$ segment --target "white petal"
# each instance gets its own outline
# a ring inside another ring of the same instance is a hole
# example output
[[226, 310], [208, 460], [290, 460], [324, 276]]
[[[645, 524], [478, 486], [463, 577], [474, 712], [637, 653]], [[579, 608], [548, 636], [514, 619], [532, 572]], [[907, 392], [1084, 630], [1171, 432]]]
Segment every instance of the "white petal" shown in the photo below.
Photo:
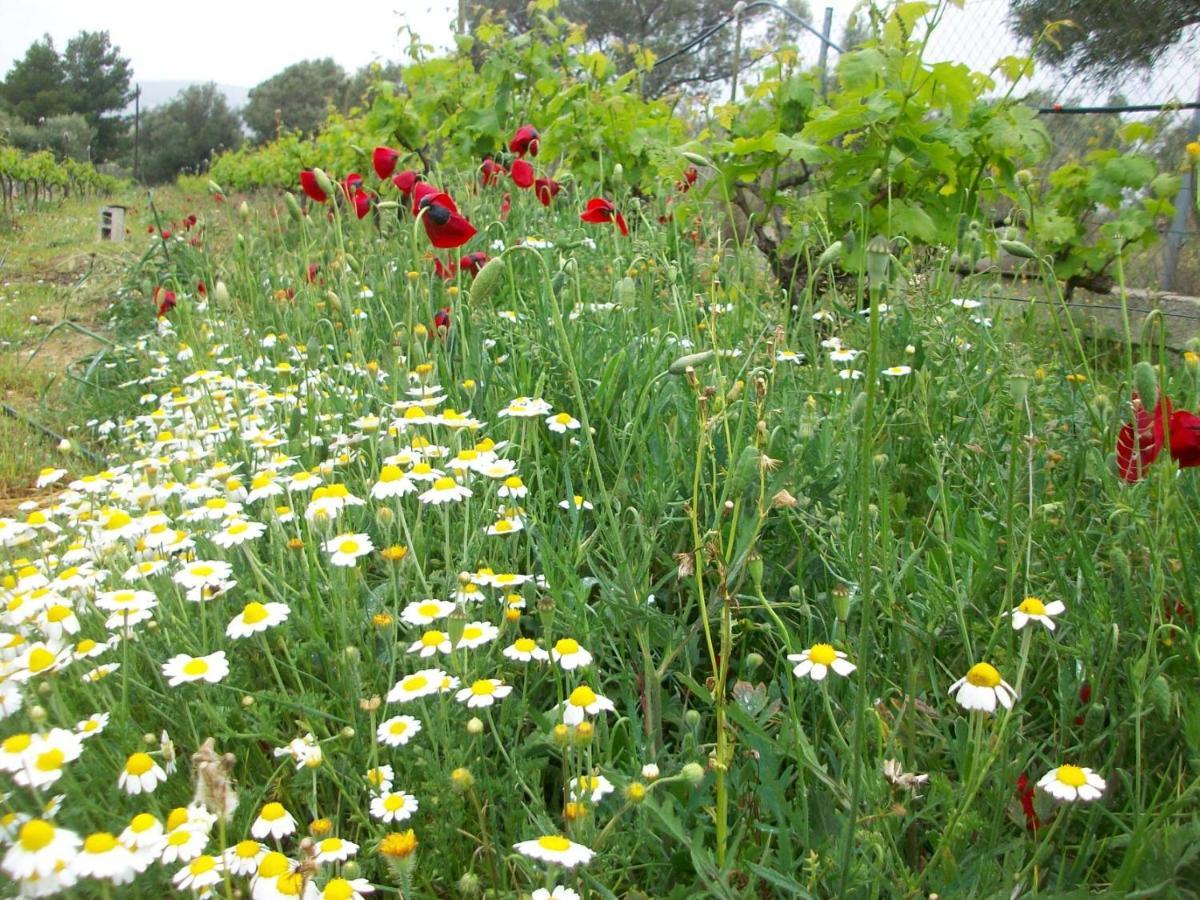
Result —
[[835, 673], [842, 676], [847, 676], [856, 670], [856, 666], [843, 658], [839, 658], [832, 663], [832, 667]]
[[828, 667], [822, 664], [813, 664], [811, 671], [811, 678], [815, 681], [822, 681], [828, 673]]
[[1058, 615], [1064, 612], [1066, 608], [1064, 603], [1061, 601], [1053, 601], [1045, 606], [1046, 613], [1051, 616]]

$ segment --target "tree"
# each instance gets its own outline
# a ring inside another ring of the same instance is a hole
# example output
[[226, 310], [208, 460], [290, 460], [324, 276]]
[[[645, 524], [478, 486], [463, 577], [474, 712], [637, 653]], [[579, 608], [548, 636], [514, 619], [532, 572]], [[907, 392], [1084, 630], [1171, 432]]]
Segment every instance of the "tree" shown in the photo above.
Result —
[[[659, 96], [677, 89], [695, 88], [728, 80], [732, 73], [735, 39], [734, 22], [716, 28], [730, 17], [730, 0], [560, 0], [557, 10], [570, 21], [585, 25], [588, 44], [611, 55], [623, 68], [632, 68], [637, 51], [648, 48], [661, 62], [644, 80], [643, 89], [648, 96]], [[514, 34], [529, 30], [535, 7], [526, 0], [473, 0], [469, 4], [469, 21], [474, 26], [490, 12]], [[778, 42], [797, 33], [796, 26], [777, 12], [759, 9], [745, 16], [743, 49], [750, 47], [756, 34], [763, 37], [762, 23], [769, 23], [769, 41]], [[811, 18], [804, 0], [785, 0], [784, 5], [807, 20]], [[708, 35], [691, 49], [671, 59], [666, 58], [703, 35]], [[749, 52], [743, 52], [742, 65], [749, 60]]]
[[69, 93], [66, 87], [63, 65], [48, 33], [42, 40], [30, 45], [24, 57], [13, 64], [6, 77], [1, 90], [3, 98], [9, 109], [27, 123], [37, 124], [40, 119], [71, 112]]
[[50, 116], [34, 124], [16, 122], [3, 125], [2, 130], [7, 143], [28, 153], [49, 149], [59, 159], [70, 158], [82, 162], [89, 161], [95, 133], [83, 117], [77, 114]]
[[189, 86], [170, 101], [146, 113], [141, 122], [142, 178], [149, 183], [168, 181], [184, 170], [202, 171], [215, 152], [234, 148], [242, 141], [238, 114], [230, 109], [224, 96], [213, 82]]
[[131, 99], [130, 84], [132, 73], [130, 61], [120, 55], [120, 48], [111, 45], [109, 33], [82, 31], [68, 41], [62, 56], [62, 65], [71, 111], [82, 115], [96, 132], [91, 155], [97, 160], [108, 160], [116, 154], [125, 129], [125, 120], [121, 113]]
[[1037, 45], [1037, 55], [1076, 74], [1086, 73], [1109, 83], [1127, 75], [1131, 68], [1144, 69], [1153, 65], [1166, 50], [1180, 41], [1186, 32], [1200, 24], [1200, 3], [1195, 0], [1011, 0], [1010, 21], [1015, 33], [1030, 39], [1037, 38], [1049, 24], [1066, 21], [1070, 23], [1054, 30], [1050, 38], [1042, 40]]
[[280, 128], [284, 130], [298, 130], [306, 134], [316, 132], [326, 120], [329, 105], [344, 110], [349, 80], [345, 71], [331, 58], [316, 60], [307, 60], [291, 65], [250, 90], [248, 101], [241, 114], [257, 141], [262, 142], [272, 139]]

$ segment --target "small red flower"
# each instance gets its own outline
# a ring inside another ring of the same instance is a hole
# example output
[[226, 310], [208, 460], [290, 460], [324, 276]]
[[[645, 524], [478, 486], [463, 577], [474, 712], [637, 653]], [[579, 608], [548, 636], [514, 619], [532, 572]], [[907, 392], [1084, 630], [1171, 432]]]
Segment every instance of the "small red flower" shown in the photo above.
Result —
[[464, 256], [459, 260], [458, 265], [459, 270], [463, 272], [469, 273], [472, 278], [477, 275], [480, 269], [488, 262], [489, 258], [485, 252], [481, 251], [475, 251]]
[[174, 292], [163, 288], [159, 286], [156, 286], [153, 293], [153, 299], [157, 308], [157, 317], [163, 317], [176, 306], [176, 296]]
[[511, 168], [511, 176], [514, 183], [519, 187], [526, 190], [534, 185], [534, 171], [532, 165], [527, 161], [523, 159], [518, 159], [513, 161]]
[[362, 177], [358, 172], [353, 172], [340, 182], [340, 186], [344, 196], [350, 201], [356, 192], [361, 190], [364, 182]]
[[185, 231], [189, 230], [196, 225], [198, 220], [196, 214], [189, 214], [182, 222]]
[[1147, 412], [1139, 397], [1133, 396], [1134, 421], [1124, 424], [1118, 435], [1116, 445], [1116, 456], [1118, 468], [1122, 478], [1128, 482], [1136, 482], [1142, 478], [1147, 468], [1158, 456], [1165, 442], [1165, 421], [1171, 414], [1171, 402], [1160, 397], [1152, 414]]
[[394, 149], [384, 146], [379, 146], [373, 149], [372, 160], [373, 168], [380, 179], [388, 179], [394, 171], [401, 154]]
[[434, 332], [443, 335], [448, 332], [451, 326], [451, 308], [447, 306], [440, 309], [434, 316]]
[[321, 189], [317, 182], [315, 174], [312, 170], [305, 170], [300, 172], [300, 181], [301, 187], [304, 193], [313, 200], [317, 202], [325, 202], [328, 198], [327, 194]]
[[502, 177], [507, 174], [504, 166], [496, 162], [490, 158], [485, 158], [480, 166], [481, 180], [482, 185], [486, 187], [499, 184]]
[[419, 209], [424, 211], [422, 218], [426, 232], [432, 244], [439, 249], [453, 248], [463, 245], [476, 234], [476, 230], [467, 219], [459, 214], [452, 198], [443, 192], [425, 195], [419, 202]]
[[164, 241], [170, 239], [172, 235], [172, 231], [165, 229], [161, 231], [161, 236]]
[[406, 197], [411, 195], [415, 185], [421, 181], [420, 174], [412, 170], [404, 170], [393, 177], [392, 182]]
[[319, 264], [314, 263], [308, 265], [306, 272], [306, 277], [309, 284], [315, 283], [320, 268]]
[[352, 198], [354, 205], [357, 218], [361, 220], [366, 216], [371, 207], [371, 195], [360, 189], [355, 192]]
[[414, 216], [418, 211], [421, 203], [424, 198], [428, 196], [432, 196], [440, 193], [438, 188], [425, 182], [418, 182], [413, 185], [410, 195], [412, 199], [412, 209]]
[[1172, 413], [1169, 418], [1169, 441], [1171, 457], [1183, 468], [1200, 466], [1200, 417], [1188, 411], [1179, 410]]
[[197, 281], [197, 292], [201, 297], [205, 297], [207, 294], [207, 289], [205, 284], [203, 280]]
[[1031, 831], [1035, 831], [1042, 825], [1035, 811], [1033, 801], [1035, 790], [1027, 775], [1022, 772], [1017, 782], [1017, 792], [1026, 820], [1027, 828]]
[[537, 178], [534, 184], [536, 196], [543, 206], [548, 207], [550, 206], [554, 198], [561, 191], [561, 185], [553, 179], [547, 178]]
[[532, 125], [523, 125], [517, 129], [509, 144], [509, 150], [522, 157], [528, 152], [530, 156], [538, 156], [540, 134]]
[[506, 220], [511, 210], [511, 194], [506, 192], [503, 196], [500, 212], [500, 219], [502, 222]]
[[585, 211], [580, 216], [582, 221], [593, 223], [616, 223], [622, 235], [628, 235], [629, 229], [621, 213], [617, 211], [611, 201], [603, 198], [593, 198], [588, 201]]

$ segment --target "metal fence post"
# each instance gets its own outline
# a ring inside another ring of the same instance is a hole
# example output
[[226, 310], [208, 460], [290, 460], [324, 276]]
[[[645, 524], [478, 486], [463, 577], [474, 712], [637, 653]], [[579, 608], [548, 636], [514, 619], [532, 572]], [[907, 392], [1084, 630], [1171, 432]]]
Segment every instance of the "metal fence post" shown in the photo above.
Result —
[[830, 44], [834, 9], [828, 6], [824, 10], [824, 19], [822, 31], [822, 40], [819, 53], [818, 66], [822, 98], [827, 94], [827, 76], [828, 52]]
[[747, 5], [740, 0], [733, 8], [733, 13], [736, 17], [735, 32], [735, 41], [732, 68], [731, 97], [730, 102], [736, 102], [740, 64], [743, 26], [743, 14]]
[[[1160, 286], [1165, 293], [1173, 290], [1181, 250], [1185, 241], [1187, 228], [1191, 216], [1194, 199], [1200, 186], [1196, 184], [1196, 167], [1192, 166], [1190, 171], [1184, 178], [1178, 194], [1175, 199], [1175, 213], [1170, 230], [1166, 237], [1162, 274]], [[1190, 139], [1196, 139], [1200, 134], [1200, 106], [1193, 111]], [[1197, 90], [1197, 103], [1200, 103], [1200, 88]]]

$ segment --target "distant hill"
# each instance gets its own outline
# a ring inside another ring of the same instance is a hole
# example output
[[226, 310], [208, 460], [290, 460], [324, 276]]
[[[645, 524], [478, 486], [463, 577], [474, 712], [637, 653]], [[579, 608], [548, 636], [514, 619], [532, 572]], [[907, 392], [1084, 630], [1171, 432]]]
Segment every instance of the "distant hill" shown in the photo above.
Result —
[[[188, 87], [203, 82], [185, 81], [141, 81], [140, 85], [141, 89], [141, 110], [145, 111], [173, 99], [179, 92]], [[250, 88], [241, 86], [218, 84], [218, 89], [224, 94], [231, 108], [239, 109], [246, 104]], [[125, 112], [133, 113], [132, 101]]]

